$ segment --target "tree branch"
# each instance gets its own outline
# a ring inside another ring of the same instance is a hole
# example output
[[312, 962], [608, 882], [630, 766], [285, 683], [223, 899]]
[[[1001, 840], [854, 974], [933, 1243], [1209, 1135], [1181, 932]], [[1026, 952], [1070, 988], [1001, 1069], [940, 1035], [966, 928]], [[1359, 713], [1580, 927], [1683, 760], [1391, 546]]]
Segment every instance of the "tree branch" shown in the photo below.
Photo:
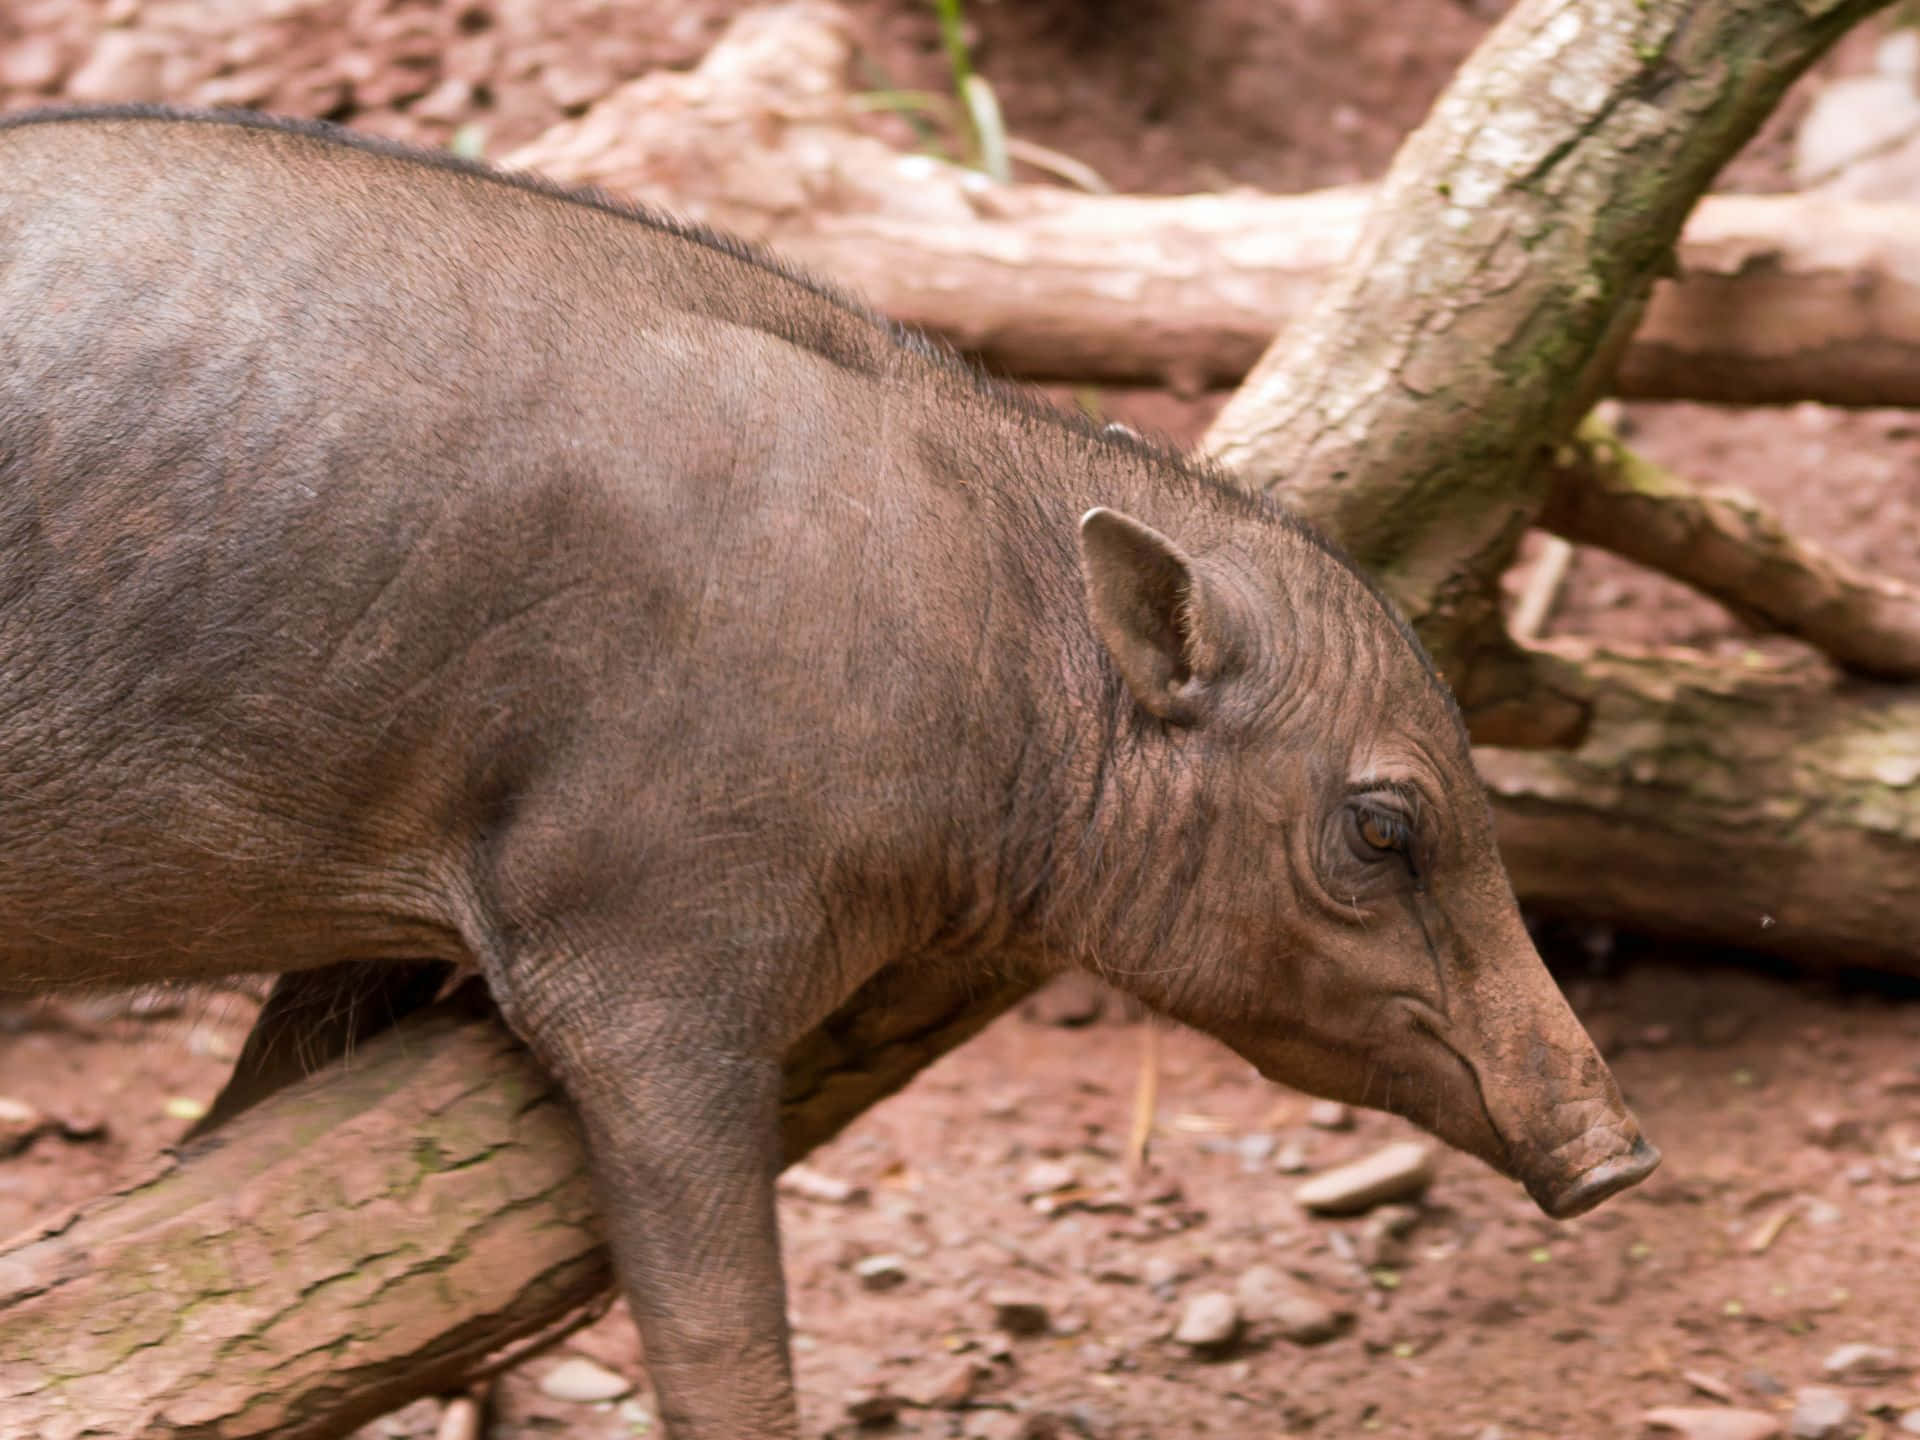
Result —
[[1552, 459], [1551, 490], [1539, 524], [1571, 541], [1598, 546], [1701, 590], [1756, 626], [1803, 638], [1847, 670], [1889, 680], [1920, 680], [1920, 590], [1864, 573], [1818, 546], [1789, 536], [1771, 511], [1736, 492], [1697, 492], [1687, 481], [1626, 447], [1609, 427], [1590, 417]]

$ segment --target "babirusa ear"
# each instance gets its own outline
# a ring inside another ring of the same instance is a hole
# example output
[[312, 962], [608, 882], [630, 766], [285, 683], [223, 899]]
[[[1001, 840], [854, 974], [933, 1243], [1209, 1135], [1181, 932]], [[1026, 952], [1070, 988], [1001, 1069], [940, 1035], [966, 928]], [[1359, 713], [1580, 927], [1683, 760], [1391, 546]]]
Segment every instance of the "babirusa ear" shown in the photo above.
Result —
[[1091, 618], [1121, 677], [1144, 710], [1172, 724], [1191, 725], [1201, 719], [1221, 650], [1218, 636], [1207, 635], [1211, 608], [1191, 561], [1172, 540], [1139, 521], [1110, 509], [1093, 508], [1080, 519], [1079, 536]]

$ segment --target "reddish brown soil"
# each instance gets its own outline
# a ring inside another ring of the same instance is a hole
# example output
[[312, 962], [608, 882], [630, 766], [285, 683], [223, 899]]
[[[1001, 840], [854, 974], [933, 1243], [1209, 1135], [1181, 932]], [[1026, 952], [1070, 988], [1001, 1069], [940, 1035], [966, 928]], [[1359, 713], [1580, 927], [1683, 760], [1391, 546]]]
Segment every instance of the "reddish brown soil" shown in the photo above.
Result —
[[[808, 1434], [847, 1431], [849, 1391], [930, 1399], [972, 1365], [971, 1408], [903, 1410], [901, 1434], [1159, 1436], [1295, 1434], [1503, 1437], [1633, 1434], [1647, 1406], [1682, 1403], [1779, 1409], [1839, 1343], [1892, 1344], [1920, 1365], [1920, 1184], [1898, 1184], [1920, 1139], [1920, 1001], [1764, 976], [1658, 946], [1596, 962], [1576, 945], [1571, 990], [1668, 1163], [1654, 1180], [1579, 1223], [1554, 1224], [1478, 1163], [1448, 1154], [1401, 1257], [1366, 1266], [1364, 1224], [1304, 1218], [1269, 1155], [1298, 1142], [1315, 1170], [1409, 1131], [1370, 1114], [1344, 1134], [1304, 1126], [1305, 1104], [1196, 1035], [1167, 1037], [1152, 1170], [1135, 1185], [1119, 1160], [1144, 1031], [1113, 1022], [1071, 1032], [1011, 1018], [865, 1119], [814, 1163], [868, 1192], [855, 1204], [788, 1198], [784, 1216]], [[972, 0], [976, 61], [995, 84], [1014, 132], [1079, 157], [1122, 188], [1307, 187], [1375, 175], [1501, 5], [1317, 0]], [[0, 10], [0, 106], [71, 95], [261, 103], [439, 143], [474, 121], [493, 152], [510, 147], [649, 66], [690, 64], [739, 4], [694, 0], [189, 4], [179, 0], [20, 0]], [[165, 1102], [213, 1095], [251, 1012], [250, 1001], [227, 997], [158, 1019], [51, 1010], [0, 1039], [0, 1094], [108, 1130], [92, 1141], [47, 1134], [0, 1162], [0, 1234], [94, 1193], [138, 1167], [183, 1126]], [[1920, 581], [1920, 426], [1907, 415], [1639, 406], [1627, 413], [1636, 444], [1703, 481], [1738, 484], [1778, 503], [1792, 525], [1885, 572]], [[1581, 554], [1552, 627], [1624, 642], [1750, 644], [1718, 607], [1601, 555]], [[1168, 1338], [1186, 1302], [1258, 1265], [1292, 1274], [1355, 1318], [1340, 1338], [1305, 1349], [1257, 1320], [1225, 1355], [1196, 1359]], [[540, 1358], [498, 1388], [494, 1436], [644, 1434], [646, 1397], [591, 1410], [546, 1399], [534, 1384], [554, 1361]], [[941, 87], [944, 69], [928, 7], [914, 0], [852, 0], [872, 44], [874, 87]], [[1197, 435], [1211, 407], [1145, 394], [1105, 396], [1108, 412], [1184, 440]], [[1728, 174], [1738, 189], [1779, 188], [1799, 94]], [[1101, 1206], [1043, 1215], [1023, 1192], [1036, 1161], [1064, 1160]], [[1853, 1390], [1859, 1434], [1883, 1435], [1920, 1394], [1915, 1375]], [[565, 1347], [641, 1377], [632, 1326], [618, 1310]], [[1046, 1307], [1051, 1333], [1016, 1339], [995, 1331], [989, 1295], [1016, 1291]], [[869, 1293], [852, 1266], [881, 1252], [900, 1255], [904, 1282]], [[367, 1436], [431, 1435], [430, 1403], [367, 1428]], [[1868, 39], [1854, 37], [1828, 67], [1858, 68]]]

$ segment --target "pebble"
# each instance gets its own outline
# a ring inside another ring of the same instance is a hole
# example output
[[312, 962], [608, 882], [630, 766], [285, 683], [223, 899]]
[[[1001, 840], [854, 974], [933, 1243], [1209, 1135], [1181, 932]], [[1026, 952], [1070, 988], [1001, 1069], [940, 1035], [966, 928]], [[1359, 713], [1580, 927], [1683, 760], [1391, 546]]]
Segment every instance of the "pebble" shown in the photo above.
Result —
[[1399, 1204], [1380, 1205], [1367, 1219], [1356, 1242], [1356, 1254], [1361, 1264], [1369, 1268], [1400, 1266], [1406, 1261], [1408, 1250], [1407, 1238], [1421, 1216], [1415, 1207]]
[[1298, 1345], [1315, 1345], [1338, 1336], [1351, 1318], [1350, 1312], [1338, 1311], [1271, 1266], [1257, 1265], [1242, 1273], [1236, 1283], [1236, 1296], [1244, 1313], [1252, 1319], [1271, 1321], [1285, 1338]]
[[803, 1165], [795, 1165], [788, 1168], [779, 1178], [779, 1189], [786, 1193], [821, 1202], [844, 1204], [867, 1199], [865, 1188]]
[[1920, 1407], [1915, 1407], [1905, 1412], [1898, 1423], [1901, 1432], [1907, 1434], [1920, 1435]]
[[1061, 1027], [1081, 1027], [1100, 1019], [1106, 1007], [1108, 994], [1105, 986], [1091, 975], [1081, 972], [1070, 972], [1059, 977], [1021, 1006], [1022, 1018], [1031, 1023]]
[[1149, 1289], [1157, 1292], [1168, 1291], [1188, 1277], [1189, 1271], [1180, 1261], [1169, 1255], [1156, 1254], [1148, 1257], [1143, 1264], [1140, 1272], [1141, 1280]]
[[546, 1373], [538, 1384], [541, 1392], [551, 1398], [579, 1404], [603, 1403], [621, 1398], [633, 1391], [633, 1383], [622, 1376], [584, 1357], [573, 1357], [562, 1362]]
[[1038, 1298], [1022, 1292], [996, 1291], [988, 1295], [987, 1300], [994, 1313], [994, 1324], [1001, 1330], [1013, 1335], [1028, 1336], [1044, 1334], [1051, 1328], [1048, 1307]]
[[1355, 1120], [1352, 1108], [1341, 1102], [1326, 1100], [1313, 1102], [1307, 1111], [1306, 1120], [1309, 1125], [1319, 1129], [1331, 1131], [1346, 1131], [1354, 1128]]
[[981, 1382], [993, 1374], [990, 1368], [971, 1358], [955, 1357], [931, 1376], [928, 1382], [913, 1394], [913, 1402], [921, 1408], [941, 1410], [963, 1410], [970, 1404]]
[[1807, 1114], [1805, 1133], [1813, 1143], [1827, 1149], [1833, 1149], [1860, 1144], [1863, 1138], [1861, 1127], [1855, 1118], [1832, 1110], [1817, 1110]]
[[1762, 1412], [1722, 1408], [1663, 1406], [1645, 1413], [1644, 1420], [1648, 1433], [1655, 1435], [1673, 1435], [1688, 1440], [1773, 1440], [1782, 1434], [1778, 1417]]
[[895, 1253], [869, 1255], [855, 1264], [854, 1271], [862, 1286], [869, 1291], [885, 1291], [901, 1284], [908, 1278], [903, 1258]]
[[1868, 1383], [1902, 1372], [1906, 1369], [1897, 1353], [1890, 1348], [1863, 1343], [1850, 1343], [1836, 1348], [1823, 1360], [1822, 1369], [1828, 1376], [1844, 1380]]
[[1026, 1197], [1046, 1194], [1066, 1189], [1077, 1183], [1078, 1175], [1073, 1166], [1065, 1161], [1055, 1160], [1045, 1160], [1034, 1164], [1023, 1177], [1021, 1192]]
[[1241, 1321], [1238, 1304], [1234, 1296], [1214, 1290], [1197, 1295], [1188, 1303], [1173, 1336], [1175, 1341], [1197, 1351], [1221, 1349], [1232, 1341], [1239, 1332]]
[[1280, 1146], [1274, 1157], [1273, 1168], [1278, 1172], [1284, 1174], [1304, 1174], [1310, 1167], [1306, 1146], [1298, 1141], [1289, 1141]]
[[1394, 1142], [1364, 1158], [1313, 1177], [1294, 1188], [1294, 1198], [1303, 1208], [1318, 1214], [1338, 1215], [1359, 1213], [1388, 1202], [1416, 1199], [1428, 1189], [1434, 1176], [1434, 1152], [1432, 1146], [1416, 1141]]
[[1254, 1132], [1241, 1137], [1236, 1144], [1236, 1148], [1242, 1172], [1250, 1174], [1257, 1173], [1265, 1169], [1276, 1148], [1276, 1138], [1269, 1132]]
[[36, 1137], [49, 1122], [41, 1113], [27, 1102], [10, 1097], [0, 1096], [0, 1155], [6, 1155], [22, 1148]]
[[1828, 1387], [1804, 1386], [1795, 1391], [1794, 1406], [1789, 1422], [1789, 1433], [1793, 1440], [1842, 1440], [1849, 1434], [1852, 1417], [1851, 1405], [1847, 1397], [1839, 1391]]
[[859, 1426], [878, 1426], [892, 1421], [907, 1404], [906, 1399], [883, 1385], [867, 1385], [844, 1392], [843, 1403], [845, 1414]]

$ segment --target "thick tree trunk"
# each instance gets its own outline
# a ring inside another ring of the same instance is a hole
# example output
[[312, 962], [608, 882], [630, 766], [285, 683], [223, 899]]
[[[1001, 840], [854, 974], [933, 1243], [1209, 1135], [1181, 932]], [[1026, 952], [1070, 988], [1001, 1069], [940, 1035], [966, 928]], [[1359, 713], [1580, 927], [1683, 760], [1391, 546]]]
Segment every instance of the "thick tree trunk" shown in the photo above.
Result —
[[1413, 619], [1454, 687], [1477, 738], [1495, 743], [1563, 743], [1584, 733], [1591, 707], [1566, 694], [1542, 697], [1499, 620], [1498, 579], [1547, 495], [1540, 451], [1564, 440], [1606, 385], [1689, 212], [1712, 177], [1755, 130], [1789, 83], [1849, 26], [1876, 8], [1876, 0], [1633, 0], [1521, 0], [1465, 66], [1394, 161], [1357, 248], [1311, 310], [1266, 355], [1217, 420], [1204, 445], [1249, 484], [1271, 489], [1340, 538]]
[[[26, 1234], [0, 1249], [0, 1433], [50, 1440], [204, 1437], [209, 1440], [324, 1440], [422, 1395], [449, 1389], [532, 1337], [547, 1337], [604, 1295], [611, 1281], [576, 1130], [556, 1089], [484, 1007], [446, 1006], [419, 1015], [367, 1045], [355, 1058], [262, 1102], [139, 1182]], [[925, 976], [878, 980], [789, 1056], [782, 1136], [790, 1160], [799, 1158], [1029, 992], [1029, 984], [1011, 979], [946, 988]]]

